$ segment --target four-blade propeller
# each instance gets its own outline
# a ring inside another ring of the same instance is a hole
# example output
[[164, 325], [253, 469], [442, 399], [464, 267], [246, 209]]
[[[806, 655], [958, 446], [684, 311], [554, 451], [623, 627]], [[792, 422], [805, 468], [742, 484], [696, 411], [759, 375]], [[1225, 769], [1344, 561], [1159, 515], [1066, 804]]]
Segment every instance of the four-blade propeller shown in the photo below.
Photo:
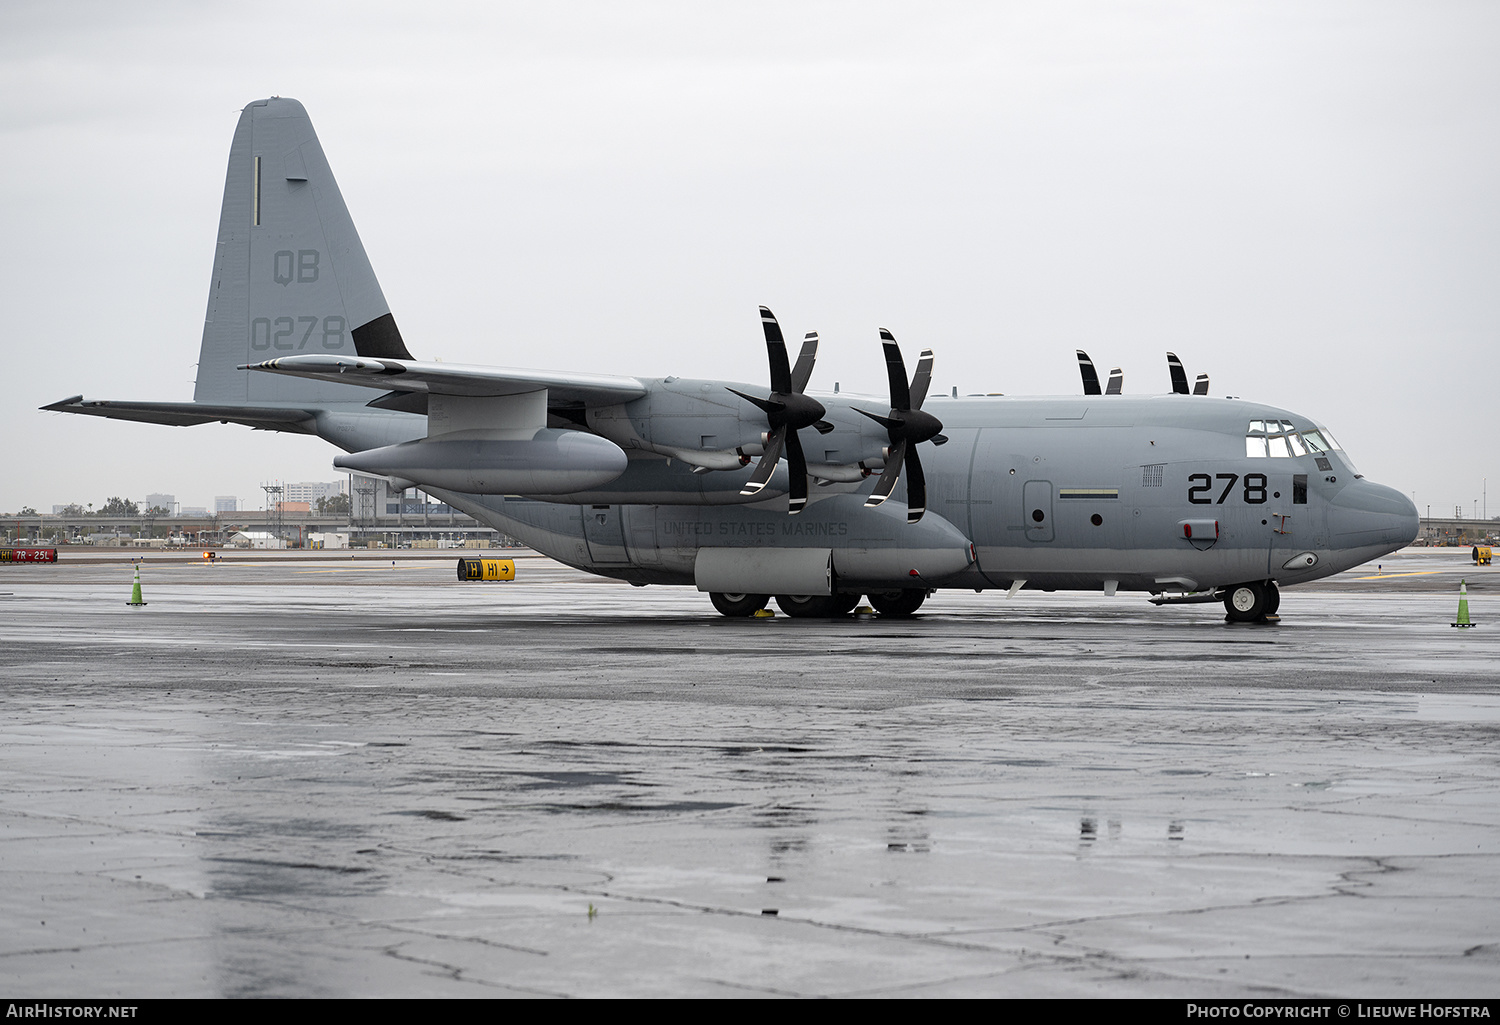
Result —
[[916, 445], [929, 440], [939, 446], [948, 440], [940, 433], [943, 425], [937, 418], [920, 410], [930, 384], [933, 355], [932, 350], [923, 350], [914, 376], [908, 386], [904, 362], [899, 347], [890, 331], [882, 327], [880, 332], [886, 360], [892, 407], [888, 415], [882, 416], [860, 409], [855, 410], [886, 428], [891, 443], [886, 452], [885, 466], [875, 489], [865, 503], [867, 507], [879, 505], [889, 498], [904, 467], [907, 479], [908, 523], [917, 523], [925, 513], [926, 499], [925, 478]]
[[741, 491], [741, 495], [754, 495], [764, 489], [774, 472], [784, 449], [790, 476], [789, 513], [800, 513], [808, 501], [807, 464], [797, 432], [802, 428], [815, 427], [823, 434], [834, 429], [822, 419], [826, 411], [822, 403], [803, 394], [815, 363], [818, 341], [817, 332], [807, 333], [795, 367], [790, 366], [785, 342], [777, 320], [767, 306], [760, 309], [770, 365], [771, 394], [765, 400], [733, 389], [727, 389], [765, 411], [770, 429], [764, 436], [764, 452], [760, 462]]

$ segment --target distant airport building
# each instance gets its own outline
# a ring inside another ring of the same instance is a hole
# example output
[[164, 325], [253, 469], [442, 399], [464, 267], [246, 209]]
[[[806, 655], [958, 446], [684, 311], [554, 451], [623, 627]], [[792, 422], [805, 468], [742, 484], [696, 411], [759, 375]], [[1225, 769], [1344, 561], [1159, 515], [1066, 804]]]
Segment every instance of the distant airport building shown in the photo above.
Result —
[[142, 510], [148, 510], [152, 508], [161, 508], [172, 514], [175, 504], [175, 495], [171, 494], [155, 493], [157, 494], [147, 494]]
[[315, 505], [320, 498], [329, 499], [341, 495], [348, 495], [348, 480], [338, 480], [330, 482], [307, 482], [289, 483], [284, 485], [284, 500], [288, 502], [303, 502], [310, 506]]
[[267, 531], [257, 531], [251, 530], [235, 532], [228, 539], [227, 543], [232, 546], [256, 549], [282, 549], [286, 547], [286, 542], [282, 539]]
[[214, 510], [215, 514], [238, 511], [238, 500], [236, 496], [215, 496], [214, 503]]

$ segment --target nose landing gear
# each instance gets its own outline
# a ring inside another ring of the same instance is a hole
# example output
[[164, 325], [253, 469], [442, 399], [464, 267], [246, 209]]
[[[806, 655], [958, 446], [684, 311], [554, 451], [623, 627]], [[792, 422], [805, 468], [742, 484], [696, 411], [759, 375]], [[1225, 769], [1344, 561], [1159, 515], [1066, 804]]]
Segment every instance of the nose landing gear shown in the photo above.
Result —
[[1224, 603], [1226, 610], [1226, 620], [1230, 622], [1261, 622], [1276, 614], [1280, 599], [1279, 590], [1274, 581], [1240, 583], [1225, 590]]

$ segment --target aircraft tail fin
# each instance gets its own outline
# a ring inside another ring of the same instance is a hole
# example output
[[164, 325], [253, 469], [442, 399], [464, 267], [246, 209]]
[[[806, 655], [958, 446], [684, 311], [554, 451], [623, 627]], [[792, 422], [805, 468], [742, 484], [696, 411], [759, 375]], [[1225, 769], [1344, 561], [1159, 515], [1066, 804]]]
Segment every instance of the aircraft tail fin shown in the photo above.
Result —
[[368, 391], [354, 386], [235, 370], [238, 366], [292, 354], [338, 354], [411, 359], [407, 351], [305, 109], [297, 100], [275, 97], [250, 103], [243, 109], [231, 147], [194, 398], [197, 403], [294, 403], [367, 402]]

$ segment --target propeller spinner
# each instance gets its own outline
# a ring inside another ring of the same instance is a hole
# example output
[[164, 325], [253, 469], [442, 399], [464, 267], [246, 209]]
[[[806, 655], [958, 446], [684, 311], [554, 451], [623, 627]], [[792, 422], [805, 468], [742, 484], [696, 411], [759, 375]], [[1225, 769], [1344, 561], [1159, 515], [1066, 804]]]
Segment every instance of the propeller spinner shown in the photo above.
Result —
[[764, 452], [754, 472], [741, 491], [741, 495], [754, 495], [765, 489], [785, 449], [790, 476], [789, 513], [800, 513], [808, 501], [808, 480], [806, 460], [797, 432], [802, 428], [815, 427], [823, 434], [834, 428], [822, 419], [826, 411], [822, 403], [803, 394], [815, 363], [818, 341], [817, 332], [807, 332], [795, 366], [790, 366], [786, 346], [778, 321], [767, 307], [761, 306], [760, 310], [770, 366], [771, 393], [765, 400], [733, 389], [728, 390], [765, 411], [770, 429], [764, 436]]
[[904, 467], [907, 477], [908, 523], [917, 523], [925, 512], [926, 495], [925, 478], [916, 445], [929, 439], [937, 446], [949, 440], [940, 433], [943, 425], [937, 418], [920, 410], [930, 384], [933, 355], [932, 350], [923, 350], [914, 376], [908, 386], [904, 363], [899, 347], [890, 331], [881, 327], [880, 332], [886, 360], [892, 408], [886, 417], [860, 409], [856, 410], [886, 428], [891, 443], [887, 450], [885, 466], [877, 486], [865, 503], [867, 507], [879, 505], [889, 498]]

